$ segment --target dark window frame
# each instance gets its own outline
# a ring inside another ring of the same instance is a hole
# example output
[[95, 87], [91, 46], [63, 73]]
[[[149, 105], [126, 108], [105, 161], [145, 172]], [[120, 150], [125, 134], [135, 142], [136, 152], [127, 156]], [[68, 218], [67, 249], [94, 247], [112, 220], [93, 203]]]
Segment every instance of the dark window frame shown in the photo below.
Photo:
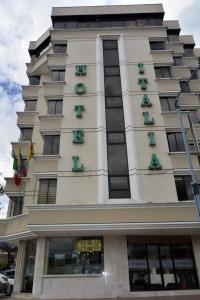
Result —
[[175, 56], [173, 57], [175, 66], [183, 66], [183, 63], [182, 56]]
[[40, 85], [40, 81], [41, 77], [40, 75], [37, 75], [33, 76], [28, 76], [29, 80], [29, 85]]
[[[21, 141], [31, 141], [32, 139], [33, 131], [33, 127], [21, 127], [20, 130], [21, 131], [20, 138]], [[29, 135], [28, 133], [29, 131]]]
[[[52, 115], [62, 114], [63, 104], [63, 100], [61, 99], [51, 99], [53, 100], [48, 100], [47, 105], [47, 114]], [[51, 106], [50, 104], [55, 104]]]
[[[38, 204], [55, 204], [56, 202], [57, 184], [57, 178], [49, 178], [47, 179], [40, 179], [39, 182], [38, 199]], [[42, 191], [42, 188], [46, 188], [47, 188], [44, 194]], [[53, 188], [55, 188], [54, 193], [51, 193], [53, 192], [49, 190]], [[46, 183], [46, 187], [45, 186]], [[52, 200], [51, 198], [52, 196]]]
[[166, 66], [162, 67], [156, 67], [154, 68], [155, 72], [156, 78], [171, 78], [171, 72], [170, 67]]
[[[181, 132], [166, 132], [167, 138], [169, 149], [170, 152], [185, 152], [184, 143], [183, 139], [182, 134]], [[171, 138], [171, 142], [169, 136], [171, 136], [174, 140], [175, 143], [173, 144], [171, 144], [172, 140]], [[178, 142], [181, 140], [181, 143]], [[175, 148], [173, 151], [172, 148]]]
[[[178, 200], [179, 201], [187, 201], [194, 200], [192, 189], [192, 187], [191, 182], [192, 184], [192, 179], [190, 175], [174, 175], [174, 177], [176, 189]], [[179, 182], [179, 186], [178, 184]]]
[[37, 100], [24, 100], [25, 104], [24, 111], [28, 112], [32, 112], [36, 111], [37, 104]]
[[[131, 239], [128, 239], [127, 246], [128, 250], [129, 272], [130, 291], [133, 292], [141, 291], [170, 290], [180, 290], [184, 289], [186, 290], [199, 288], [198, 276], [191, 241], [183, 241], [179, 240], [172, 242], [166, 242], [167, 238], [162, 242], [155, 242], [152, 237], [152, 243], [149, 238], [149, 242], [141, 241], [131, 241]], [[179, 278], [180, 272], [181, 267], [178, 266], [178, 260], [181, 264], [180, 258], [184, 259], [185, 257], [191, 261], [193, 265], [189, 268], [195, 282], [191, 283], [188, 276], [188, 282], [182, 283]], [[156, 272], [155, 275], [160, 277], [160, 282], [155, 283], [151, 281], [150, 277], [152, 273], [154, 267]], [[164, 275], [169, 273], [174, 276], [174, 279], [171, 278], [172, 281], [167, 283], [165, 287]], [[163, 247], [168, 248], [168, 256], [167, 257], [169, 266], [164, 265], [166, 258], [166, 254], [160, 254]], [[142, 269], [143, 272], [142, 277], [138, 276], [139, 280], [133, 281], [134, 274], [140, 274]], [[149, 250], [153, 247], [157, 250], [154, 252], [155, 258]], [[153, 264], [153, 259], [157, 261], [157, 268]], [[137, 266], [137, 259], [139, 266], [144, 263], [143, 269]], [[182, 248], [186, 248], [185, 254], [182, 250]], [[136, 263], [134, 268], [134, 259]], [[135, 256], [134, 253], [134, 247], [135, 248]], [[177, 253], [177, 249], [180, 251]], [[180, 257], [176, 255], [182, 255]], [[138, 246], [140, 247], [136, 250]]]
[[43, 155], [59, 155], [60, 145], [60, 135], [44, 135], [43, 139], [44, 139]]
[[[176, 97], [172, 97], [174, 96], [170, 97], [160, 97], [160, 101], [162, 112], [169, 111], [174, 111], [172, 112], [176, 111], [175, 105]], [[163, 108], [165, 107], [169, 108], [166, 110]], [[173, 103], [170, 103], [171, 102]]]
[[11, 201], [10, 211], [10, 215], [11, 217], [15, 216], [20, 215], [23, 213], [24, 197], [22, 196], [12, 196], [14, 197], [9, 197]]
[[191, 92], [190, 87], [187, 81], [182, 80], [178, 83], [180, 83], [180, 88], [182, 93], [190, 93]]
[[53, 70], [52, 71], [52, 81], [65, 81], [65, 69], [55, 69]]
[[61, 44], [54, 44], [54, 53], [57, 54], [66, 54], [67, 52], [67, 44], [62, 43], [64, 44], [59, 43]]
[[150, 48], [152, 51], [161, 50], [165, 50], [165, 42], [163, 41], [150, 41], [149, 44], [150, 44]]
[[[76, 237], [49, 237], [47, 240], [47, 249], [45, 255], [47, 259], [47, 263], [46, 267], [45, 274], [71, 274], [69, 275], [78, 274], [101, 274], [104, 270], [104, 241], [103, 237], [99, 236], [93, 236], [89, 237], [81, 236]], [[55, 254], [60, 254], [62, 255], [56, 257]]]

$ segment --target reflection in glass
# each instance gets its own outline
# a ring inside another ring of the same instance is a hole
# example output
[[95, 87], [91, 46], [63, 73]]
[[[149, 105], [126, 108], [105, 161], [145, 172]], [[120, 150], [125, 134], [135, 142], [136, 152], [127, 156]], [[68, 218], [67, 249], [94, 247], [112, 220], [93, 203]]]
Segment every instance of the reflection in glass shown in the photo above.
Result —
[[47, 243], [49, 244], [47, 253], [48, 257], [47, 274], [98, 274], [102, 273], [104, 268], [103, 263], [103, 243], [102, 238], [97, 237], [93, 238], [50, 238]]

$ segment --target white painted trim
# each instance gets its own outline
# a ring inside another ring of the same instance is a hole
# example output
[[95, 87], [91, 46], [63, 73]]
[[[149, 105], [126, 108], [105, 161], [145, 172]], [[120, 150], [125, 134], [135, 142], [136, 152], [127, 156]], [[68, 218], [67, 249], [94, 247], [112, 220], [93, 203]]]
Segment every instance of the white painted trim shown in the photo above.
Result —
[[[128, 73], [127, 64], [121, 62], [126, 62], [126, 55], [123, 35], [121, 35], [118, 41], [119, 62], [120, 64], [121, 83], [122, 89], [122, 96], [123, 102], [124, 116], [125, 128], [130, 127], [128, 126], [133, 126], [133, 116], [130, 95], [130, 90], [128, 77]], [[126, 142], [127, 148], [128, 164], [129, 170], [133, 169], [138, 169], [137, 156], [135, 133], [130, 131], [126, 131]], [[132, 202], [142, 202], [141, 197], [139, 179], [137, 175], [133, 176], [130, 176], [130, 171], [129, 171], [129, 175], [131, 195]]]
[[22, 232], [8, 235], [2, 236], [0, 236], [0, 240], [4, 241], [8, 241], [12, 240], [10, 241], [25, 239], [37, 236], [38, 235], [31, 231], [24, 231], [26, 232]]
[[192, 199], [191, 201], [178, 202], [160, 203], [143, 203], [137, 204], [139, 203], [131, 204], [123, 204], [125, 203], [117, 204], [111, 204], [110, 202], [105, 204], [95, 205], [68, 205], [48, 204], [43, 204], [31, 205], [25, 206], [30, 210], [52, 210], [56, 211], [57, 210], [95, 210], [93, 209], [100, 210], [117, 209], [122, 210], [120, 209], [136, 208], [145, 209], [145, 208], [149, 209], [160, 208], [172, 208], [176, 207], [180, 208], [187, 207], [195, 207], [195, 203]]
[[119, 230], [134, 230], [140, 232], [138, 231], [144, 230], [148, 232], [148, 231], [155, 230], [169, 230], [169, 229], [173, 230], [184, 229], [182, 230], [189, 229], [193, 229], [197, 230], [198, 228], [199, 232], [195, 231], [195, 234], [200, 234], [200, 222], [166, 222], [144, 223], [140, 222], [142, 223], [106, 223], [98, 224], [100, 223], [93, 224], [95, 223], [89, 224], [54, 224], [56, 225], [48, 224], [43, 225], [41, 224], [35, 225], [31, 224], [27, 226], [30, 231], [37, 232], [49, 232], [53, 231], [53, 232], [57, 231], [61, 232], [62, 231], [80, 231], [78, 232], [84, 231], [88, 231], [92, 232], [99, 231], [115, 231], [119, 232]]
[[[96, 76], [97, 98], [97, 128], [106, 128], [105, 106], [104, 85], [104, 81], [103, 58], [103, 49], [101, 36], [97, 35], [96, 46]], [[106, 130], [100, 130], [97, 135], [98, 145], [98, 170], [103, 170], [102, 174], [98, 178], [98, 203], [102, 204], [103, 203], [108, 201], [108, 181], [107, 172], [108, 168], [107, 163], [107, 153], [106, 134]]]

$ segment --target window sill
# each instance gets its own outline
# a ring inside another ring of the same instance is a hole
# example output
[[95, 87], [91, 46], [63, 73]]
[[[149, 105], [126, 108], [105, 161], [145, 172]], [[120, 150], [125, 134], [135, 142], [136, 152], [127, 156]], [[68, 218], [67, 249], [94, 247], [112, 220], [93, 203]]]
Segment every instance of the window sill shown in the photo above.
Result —
[[103, 277], [103, 274], [57, 274], [53, 275], [55, 274], [51, 274], [49, 275], [44, 275], [41, 277], [46, 278], [64, 278], [83, 277], [83, 278], [88, 277]]
[[36, 109], [35, 111], [24, 111], [16, 112], [17, 116], [24, 115], [33, 115], [37, 114], [37, 113]]
[[49, 114], [45, 115], [40, 115], [38, 116], [40, 120], [45, 119], [49, 119], [47, 118], [54, 119], [62, 119], [63, 117], [63, 115], [61, 114]]
[[43, 154], [45, 155], [38, 155], [34, 156], [34, 159], [37, 160], [57, 160], [61, 158], [61, 156], [59, 155], [47, 155]]
[[174, 80], [178, 80], [178, 79], [170, 77], [163, 77], [159, 78], [156, 78], [156, 81], [169, 81], [170, 79], [170, 81]]
[[43, 85], [63, 85], [67, 82], [65, 81], [55, 81], [51, 80], [53, 81], [47, 81], [43, 82]]
[[48, 56], [46, 57], [57, 57], [64, 56], [68, 56], [68, 53], [51, 53], [46, 55]]
[[[169, 152], [168, 154], [171, 156], [186, 156], [186, 152], [184, 151], [178, 151], [176, 152]], [[198, 153], [194, 151], [191, 151], [190, 153], [191, 155], [195, 155]]]

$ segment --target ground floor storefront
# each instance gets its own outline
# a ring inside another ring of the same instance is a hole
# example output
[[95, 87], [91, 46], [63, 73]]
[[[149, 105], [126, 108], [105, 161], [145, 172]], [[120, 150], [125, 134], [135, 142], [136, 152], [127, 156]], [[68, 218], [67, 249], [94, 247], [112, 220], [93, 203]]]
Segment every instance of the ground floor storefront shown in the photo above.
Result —
[[14, 292], [13, 298], [33, 297], [37, 299], [131, 299], [182, 299], [200, 299], [199, 281], [200, 275], [200, 236], [136, 236], [118, 235], [113, 235], [65, 236], [58, 235], [27, 240], [20, 240], [16, 268], [16, 272]]

